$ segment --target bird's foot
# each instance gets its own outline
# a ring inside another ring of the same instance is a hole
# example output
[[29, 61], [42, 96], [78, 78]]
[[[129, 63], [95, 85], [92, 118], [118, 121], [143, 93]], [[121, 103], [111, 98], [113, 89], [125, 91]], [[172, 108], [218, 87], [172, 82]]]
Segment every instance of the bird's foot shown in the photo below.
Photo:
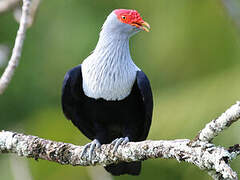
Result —
[[119, 146], [120, 145], [124, 145], [128, 143], [129, 142], [129, 138], [127, 137], [123, 138], [122, 136], [122, 138], [118, 138], [111, 142], [113, 143], [110, 144], [114, 145], [113, 152], [113, 153], [116, 152]]
[[86, 152], [88, 148], [90, 148], [89, 151], [88, 155], [89, 157], [90, 162], [92, 160], [93, 152], [95, 148], [97, 149], [101, 147], [101, 146], [100, 142], [96, 139], [95, 138], [92, 142], [85, 145], [80, 156], [80, 159], [82, 159], [82, 158]]

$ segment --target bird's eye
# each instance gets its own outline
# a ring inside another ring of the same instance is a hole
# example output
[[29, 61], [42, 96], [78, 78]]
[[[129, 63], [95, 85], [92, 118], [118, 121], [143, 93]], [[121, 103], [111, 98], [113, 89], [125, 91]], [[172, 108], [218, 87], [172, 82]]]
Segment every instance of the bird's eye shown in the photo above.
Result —
[[122, 19], [125, 20], [127, 18], [124, 16], [122, 16]]

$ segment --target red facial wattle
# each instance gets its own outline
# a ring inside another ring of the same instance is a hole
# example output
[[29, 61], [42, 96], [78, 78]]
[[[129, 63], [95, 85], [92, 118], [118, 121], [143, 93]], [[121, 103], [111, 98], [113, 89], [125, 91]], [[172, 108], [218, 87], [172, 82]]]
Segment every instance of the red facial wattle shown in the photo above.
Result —
[[135, 10], [118, 9], [114, 11], [117, 16], [117, 17], [120, 22], [128, 24], [134, 26], [143, 30], [147, 32], [149, 32], [150, 28], [150, 25], [142, 19], [139, 13]]

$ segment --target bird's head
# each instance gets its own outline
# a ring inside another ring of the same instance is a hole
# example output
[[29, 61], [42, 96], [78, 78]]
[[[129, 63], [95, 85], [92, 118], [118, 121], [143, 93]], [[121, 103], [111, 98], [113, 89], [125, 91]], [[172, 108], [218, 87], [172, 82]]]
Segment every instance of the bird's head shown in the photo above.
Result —
[[120, 9], [116, 9], [109, 15], [103, 26], [103, 30], [105, 30], [108, 32], [114, 33], [117, 34], [125, 34], [129, 36], [131, 36], [136, 33], [143, 30], [144, 31], [149, 32], [150, 28], [150, 25], [142, 19], [139, 13], [135, 10]]

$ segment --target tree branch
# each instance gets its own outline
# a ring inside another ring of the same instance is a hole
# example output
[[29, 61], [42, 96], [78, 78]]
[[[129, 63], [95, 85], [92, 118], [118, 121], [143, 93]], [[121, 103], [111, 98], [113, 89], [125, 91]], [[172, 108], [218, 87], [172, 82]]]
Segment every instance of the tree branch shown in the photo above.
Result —
[[153, 141], [149, 140], [140, 142], [131, 142], [119, 147], [115, 153], [113, 153], [113, 146], [109, 144], [103, 145], [98, 149], [94, 151], [92, 161], [90, 161], [88, 155], [84, 155], [82, 159], [79, 157], [84, 147], [71, 144], [47, 140], [34, 136], [30, 136], [22, 134], [5, 131], [0, 132], [0, 153], [15, 153], [21, 156], [37, 159], [42, 159], [55, 162], [62, 164], [67, 164], [75, 166], [81, 166], [102, 165], [104, 166], [121, 161], [129, 162], [134, 161], [140, 161], [158, 158], [171, 159], [173, 158], [180, 162], [183, 161], [191, 163], [203, 170], [207, 170], [210, 175], [215, 179], [226, 179], [237, 180], [238, 178], [236, 173], [230, 167], [229, 162], [237, 157], [240, 153], [240, 145], [235, 145], [227, 149], [220, 147], [208, 142], [211, 140], [226, 128], [239, 119], [240, 109], [240, 103], [237, 102], [218, 118], [209, 123], [200, 133], [200, 135], [195, 140], [191, 141], [189, 139], [169, 140], [163, 140]]
[[22, 13], [21, 17], [20, 22], [19, 30], [18, 30], [14, 46], [12, 53], [12, 55], [9, 61], [8, 65], [5, 70], [0, 79], [0, 94], [4, 94], [3, 93], [7, 87], [10, 82], [12, 78], [16, 68], [19, 63], [22, 51], [24, 41], [25, 37], [26, 31], [30, 24], [29, 22], [30, 16], [30, 6], [32, 1], [30, 0], [23, 0]]
[[[41, 0], [30, 0], [32, 1], [29, 8], [29, 13], [27, 21], [28, 21], [27, 24], [28, 22], [28, 27], [31, 27], [34, 22], [35, 18], [35, 16], [37, 13], [39, 5], [41, 2]], [[20, 23], [21, 19], [22, 10], [19, 8], [15, 8], [14, 12], [14, 16], [16, 20], [16, 21]]]
[[205, 126], [205, 128], [199, 132], [199, 133], [194, 140], [197, 141], [195, 140], [210, 142], [212, 141], [214, 137], [215, 137], [221, 132], [228, 127], [232, 125], [231, 124], [237, 121], [240, 117], [240, 113], [239, 109], [240, 105], [240, 102], [238, 102], [230, 108], [219, 117], [218, 118], [213, 120]]

